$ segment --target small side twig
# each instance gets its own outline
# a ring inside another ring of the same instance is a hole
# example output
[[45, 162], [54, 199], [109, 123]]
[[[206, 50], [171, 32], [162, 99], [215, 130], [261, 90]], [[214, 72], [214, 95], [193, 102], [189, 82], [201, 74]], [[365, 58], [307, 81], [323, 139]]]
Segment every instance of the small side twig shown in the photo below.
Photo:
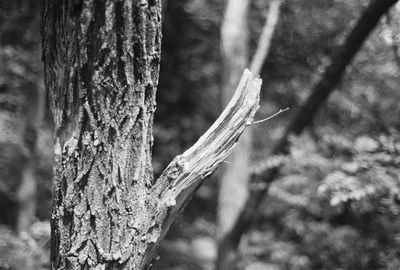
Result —
[[290, 109], [288, 108], [284, 108], [286, 109], [280, 109], [279, 111], [272, 115], [264, 119], [259, 120], [251, 122], [253, 123], [251, 124], [255, 124], [264, 122], [269, 120], [282, 113]]

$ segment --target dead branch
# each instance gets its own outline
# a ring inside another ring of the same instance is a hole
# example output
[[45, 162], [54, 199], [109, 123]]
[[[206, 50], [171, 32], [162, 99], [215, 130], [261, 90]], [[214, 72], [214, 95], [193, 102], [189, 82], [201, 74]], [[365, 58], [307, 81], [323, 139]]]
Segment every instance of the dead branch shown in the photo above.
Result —
[[[201, 183], [203, 179], [212, 173], [218, 166], [231, 152], [240, 136], [246, 127], [252, 124], [254, 116], [259, 106], [259, 96], [262, 80], [258, 77], [254, 77], [252, 73], [246, 69], [243, 74], [238, 87], [234, 95], [220, 116], [204, 135], [190, 148], [182, 154], [174, 158], [161, 175], [155, 184], [154, 191], [160, 199], [160, 214], [167, 215], [162, 209], [170, 209], [164, 224], [168, 227], [174, 218], [176, 214], [182, 207], [193, 192]], [[162, 230], [167, 231], [167, 228]]]

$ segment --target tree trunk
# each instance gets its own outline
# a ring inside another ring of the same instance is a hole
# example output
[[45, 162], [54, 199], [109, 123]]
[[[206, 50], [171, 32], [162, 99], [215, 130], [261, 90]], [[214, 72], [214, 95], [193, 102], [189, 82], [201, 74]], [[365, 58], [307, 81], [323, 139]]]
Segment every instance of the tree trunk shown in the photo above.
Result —
[[[276, 144], [272, 151], [271, 155], [285, 154], [287, 151], [289, 136], [293, 134], [298, 135], [303, 131], [305, 127], [311, 124], [319, 108], [327, 99], [339, 82], [346, 69], [368, 36], [378, 23], [380, 19], [398, 0], [372, 0], [366, 8], [343, 44], [333, 56], [332, 61], [312, 90], [311, 94], [292, 119], [286, 129], [284, 135]], [[223, 242], [225, 246], [224, 249], [234, 253], [239, 243], [241, 236], [250, 228], [253, 221], [257, 214], [259, 206], [267, 193], [269, 185], [279, 174], [279, 168], [275, 167], [263, 170], [252, 177], [265, 184], [264, 188], [258, 189], [252, 192], [237, 220], [232, 229], [226, 236]]]
[[[216, 266], [218, 270], [230, 270], [235, 268], [235, 253], [230, 249], [225, 249], [226, 246], [224, 242], [227, 233], [231, 230], [244, 206], [248, 196], [248, 186], [251, 176], [250, 168], [251, 166], [252, 140], [252, 128], [246, 130], [240, 139], [236, 147], [229, 158], [229, 163], [223, 171], [220, 184], [217, 215], [218, 219], [218, 235], [219, 239]], [[248, 11], [250, 2], [247, 0], [229, 0], [227, 4], [221, 29], [221, 41], [223, 76], [223, 84], [222, 89], [223, 103], [227, 103], [229, 95], [232, 95], [232, 90], [237, 81], [242, 69], [248, 65], [249, 54], [248, 45], [248, 35], [249, 31], [248, 22]], [[279, 16], [279, 11], [282, 0], [271, 0], [267, 18], [260, 37], [256, 51], [250, 63], [250, 69], [254, 74], [259, 74], [263, 64], [269, 52], [271, 42], [273, 35]]]
[[[39, 50], [39, 37], [31, 34], [37, 31], [40, 19], [39, 9], [35, 0], [17, 0], [12, 2], [0, 1], [2, 12], [0, 16], [1, 26], [0, 61], [3, 65], [0, 69], [1, 82], [0, 87], [0, 180], [1, 184], [0, 197], [0, 210], [0, 222], [4, 222], [20, 233], [28, 230], [36, 214], [36, 181], [35, 177], [37, 156], [35, 150], [36, 146], [37, 118], [42, 107], [38, 104], [40, 89], [38, 66], [32, 65], [39, 60], [38, 54]], [[10, 29], [8, 25], [19, 25]], [[14, 68], [16, 63], [18, 68]]]
[[159, 224], [155, 223], [154, 216], [156, 206], [149, 193], [153, 180], [151, 157], [153, 116], [155, 109], [155, 96], [158, 80], [161, 40], [160, 1], [92, 1], [59, 1], [47, 0], [43, 15], [43, 54], [45, 65], [45, 82], [48, 90], [54, 125], [54, 177], [51, 260], [53, 269], [141, 269], [148, 264], [147, 251], [154, 241], [154, 232]]
[[176, 215], [202, 180], [213, 171], [231, 151], [236, 141], [247, 125], [251, 124], [258, 105], [261, 80], [246, 71], [232, 100], [211, 128], [187, 151], [173, 160], [157, 181], [154, 181], [151, 163], [152, 123], [155, 107], [155, 96], [158, 79], [161, 38], [161, 9], [159, 0], [121, 1], [103, 0], [61, 1], [45, 0], [43, 15], [43, 57], [45, 65], [45, 78], [54, 124], [54, 189], [53, 193], [51, 261], [52, 269], [146, 269], [150, 267], [154, 258], [154, 249], [165, 234]]
[[26, 232], [35, 220], [37, 207], [37, 181], [36, 176], [37, 160], [38, 156], [37, 151], [37, 141], [39, 129], [43, 127], [45, 108], [45, 94], [42, 74], [39, 74], [36, 82], [30, 90], [32, 93], [29, 99], [29, 106], [27, 110], [26, 125], [24, 139], [26, 146], [29, 151], [29, 155], [27, 160], [21, 171], [22, 171], [21, 183], [18, 189], [17, 193], [18, 209], [17, 224], [16, 228], [18, 233]]
[[[226, 105], [229, 101], [230, 96], [233, 94], [234, 86], [237, 84], [243, 69], [247, 67], [248, 59], [248, 29], [247, 20], [249, 0], [228, 0], [221, 29], [221, 46], [223, 75], [222, 90], [222, 104]], [[221, 178], [218, 203], [218, 234], [221, 237], [227, 233], [235, 221], [247, 197], [247, 186], [249, 175], [251, 144], [251, 133], [249, 128], [241, 137], [235, 149], [228, 159], [228, 164], [224, 169]]]
[[[223, 239], [227, 232], [231, 229], [241, 210], [248, 196], [248, 189], [247, 187], [250, 175], [249, 172], [251, 154], [252, 138], [251, 129], [247, 129], [241, 137], [236, 147], [228, 159], [228, 164], [223, 169], [220, 181], [220, 185], [218, 199], [217, 218], [218, 228], [218, 239]], [[223, 75], [222, 88], [222, 104], [226, 105], [229, 99], [243, 69], [247, 67], [248, 63], [248, 25], [247, 20], [248, 14], [249, 0], [228, 0], [221, 28], [221, 42], [222, 64]], [[218, 256], [216, 265], [218, 270], [227, 269], [232, 269], [231, 259], [225, 261], [225, 257], [230, 257], [229, 253], [224, 256]], [[218, 249], [218, 253], [224, 253], [224, 250]], [[218, 247], [223, 246], [218, 242]]]

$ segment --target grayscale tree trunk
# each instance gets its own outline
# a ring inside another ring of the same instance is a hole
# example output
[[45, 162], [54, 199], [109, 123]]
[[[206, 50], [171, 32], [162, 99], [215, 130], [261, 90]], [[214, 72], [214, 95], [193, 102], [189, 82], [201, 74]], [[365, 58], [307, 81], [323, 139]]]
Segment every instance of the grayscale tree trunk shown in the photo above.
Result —
[[[251, 71], [255, 74], [259, 74], [263, 64], [270, 50], [270, 46], [279, 16], [280, 6], [284, 0], [274, 0], [270, 1], [267, 17], [258, 42], [257, 48], [249, 64], [248, 34], [249, 36], [248, 17], [250, 1], [246, 0], [228, 0], [221, 29], [221, 45], [223, 69], [223, 78], [222, 95], [224, 104], [228, 102], [234, 86], [237, 82], [242, 70], [249, 65]], [[248, 197], [248, 187], [251, 177], [251, 170], [252, 138], [253, 134], [251, 128], [242, 135], [236, 147], [229, 158], [228, 162], [223, 171], [220, 184], [217, 216], [218, 218], [218, 253], [215, 267], [219, 270], [230, 270], [235, 268], [236, 252], [230, 248], [229, 242], [226, 242], [226, 235], [231, 231], [243, 208]]]
[[261, 81], [246, 70], [230, 103], [211, 128], [188, 150], [174, 159], [158, 179], [154, 182], [151, 161], [153, 115], [156, 107], [155, 96], [158, 80], [161, 40], [161, 9], [159, 0], [118, 1], [106, 0], [59, 0], [46, 0], [44, 4], [42, 29], [46, 87], [48, 92], [54, 127], [54, 188], [53, 192], [51, 264], [53, 269], [147, 269], [151, 267], [156, 246], [166, 233], [175, 216], [204, 178], [215, 170], [230, 152], [246, 126], [250, 125], [258, 106]]
[[[216, 265], [218, 270], [228, 269], [232, 269], [234, 256], [230, 258], [232, 255], [225, 253], [225, 249], [220, 248], [225, 246], [220, 242], [230, 230], [235, 222], [248, 196], [248, 184], [250, 176], [249, 170], [251, 159], [252, 135], [251, 129], [247, 129], [240, 138], [237, 146], [229, 157], [228, 162], [222, 170], [219, 188], [217, 215], [219, 244], [218, 242], [218, 253]], [[228, 0], [226, 6], [223, 21], [221, 27], [221, 49], [223, 74], [222, 83], [222, 104], [226, 105], [229, 101], [230, 96], [233, 94], [234, 86], [237, 84], [243, 69], [248, 66], [249, 51], [248, 50], [248, 37], [249, 33], [248, 24], [248, 12], [250, 0]]]
[[140, 269], [148, 264], [148, 250], [154, 239], [159, 224], [154, 221], [155, 205], [149, 196], [149, 189], [153, 182], [151, 158], [153, 116], [155, 109], [155, 94], [158, 80], [161, 40], [160, 1], [114, 1], [110, 0], [62, 1], [47, 0], [45, 4], [43, 19], [43, 54], [45, 65], [45, 81], [49, 94], [54, 126], [54, 182], [52, 220], [52, 238], [51, 257], [52, 269]]

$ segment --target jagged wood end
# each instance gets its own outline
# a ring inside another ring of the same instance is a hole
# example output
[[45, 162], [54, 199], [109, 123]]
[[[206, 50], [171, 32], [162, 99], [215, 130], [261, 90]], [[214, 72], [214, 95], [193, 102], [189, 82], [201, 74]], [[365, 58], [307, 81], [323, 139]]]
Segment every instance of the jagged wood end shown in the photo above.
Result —
[[175, 208], [180, 209], [186, 200], [205, 177], [211, 174], [225, 158], [229, 155], [246, 126], [250, 125], [259, 106], [259, 98], [262, 81], [259, 77], [254, 77], [252, 73], [246, 69], [243, 74], [235, 93], [223, 112], [210, 128], [204, 133], [194, 145], [182, 154], [176, 157], [167, 167], [157, 181], [154, 188], [157, 195], [163, 204], [170, 208]]
[[155, 224], [163, 224], [155, 229], [159, 234], [153, 245], [150, 246], [146, 253], [151, 258], [160, 242], [165, 236], [170, 226], [180, 210], [183, 209], [189, 198], [200, 185], [205, 177], [211, 174], [225, 158], [229, 155], [246, 126], [252, 124], [254, 116], [259, 106], [259, 98], [262, 81], [259, 77], [254, 77], [252, 73], [246, 69], [243, 74], [238, 86], [231, 100], [222, 113], [212, 126], [199, 139], [194, 145], [182, 154], [174, 158], [157, 180], [151, 191], [153, 197], [157, 199], [157, 209], [154, 216]]

